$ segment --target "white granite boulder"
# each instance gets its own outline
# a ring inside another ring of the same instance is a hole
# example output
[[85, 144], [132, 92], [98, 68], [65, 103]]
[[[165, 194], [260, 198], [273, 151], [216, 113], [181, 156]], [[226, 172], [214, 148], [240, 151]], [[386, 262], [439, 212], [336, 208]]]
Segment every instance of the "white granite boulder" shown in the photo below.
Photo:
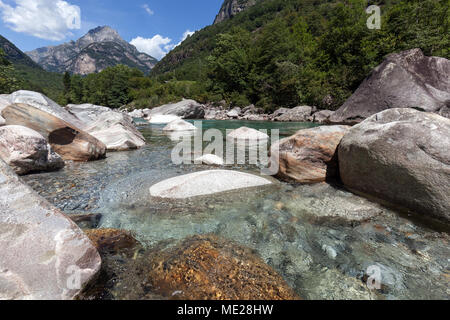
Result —
[[272, 182], [264, 178], [254, 175], [237, 171], [223, 170], [211, 170], [209, 171], [203, 171], [176, 177], [168, 179], [154, 185], [150, 189], [150, 195], [154, 197], [177, 199], [182, 199], [219, 193], [232, 190], [263, 186], [271, 184]]
[[228, 140], [229, 139], [234, 139], [240, 141], [264, 141], [269, 139], [269, 137], [267, 134], [252, 128], [245, 127], [241, 127], [241, 128], [234, 130], [227, 135]]
[[107, 150], [112, 151], [121, 151], [140, 148], [145, 145], [145, 139], [134, 125], [131, 117], [124, 113], [118, 112], [106, 107], [89, 104], [85, 104], [81, 105], [68, 105], [66, 108], [74, 115], [83, 122], [82, 129], [102, 142], [106, 145]]
[[61, 212], [41, 197], [25, 184], [20, 179], [9, 167], [6, 163], [0, 159], [0, 299], [11, 300], [61, 300], [74, 299], [83, 288], [99, 271], [101, 263], [101, 259], [96, 249], [84, 233], [68, 218]]

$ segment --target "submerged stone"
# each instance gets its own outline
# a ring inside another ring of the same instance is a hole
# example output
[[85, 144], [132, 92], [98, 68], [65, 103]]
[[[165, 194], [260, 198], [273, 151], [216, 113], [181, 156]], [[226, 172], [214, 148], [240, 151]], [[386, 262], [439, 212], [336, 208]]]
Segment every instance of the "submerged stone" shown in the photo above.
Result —
[[205, 300], [290, 300], [299, 298], [281, 277], [259, 257], [249, 249], [229, 241], [221, 239], [215, 236], [209, 235], [207, 236], [194, 236], [183, 241], [177, 246], [156, 253], [151, 259], [147, 281], [150, 288], [163, 296], [174, 299]]
[[164, 198], [183, 199], [197, 196], [208, 195], [228, 191], [239, 189], [262, 186], [271, 184], [272, 182], [264, 178], [254, 175], [246, 173], [228, 170], [212, 170], [197, 172], [172, 178], [153, 185], [150, 189], [150, 196]]

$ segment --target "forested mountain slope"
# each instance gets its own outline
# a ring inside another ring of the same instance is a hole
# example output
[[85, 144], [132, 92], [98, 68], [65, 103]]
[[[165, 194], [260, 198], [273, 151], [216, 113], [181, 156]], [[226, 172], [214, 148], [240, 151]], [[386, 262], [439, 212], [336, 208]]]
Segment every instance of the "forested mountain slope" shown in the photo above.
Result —
[[[447, 0], [384, 0], [376, 1], [354, 0], [263, 0], [230, 18], [198, 31], [167, 55], [153, 70], [153, 77], [162, 83], [194, 82], [193, 89], [182, 95], [206, 101], [219, 101], [223, 99], [234, 105], [256, 104], [269, 110], [279, 107], [291, 107], [301, 104], [315, 105], [322, 108], [336, 109], [350, 96], [372, 69], [380, 63], [387, 54], [413, 48], [421, 48], [425, 54], [450, 58], [450, 39], [449, 32], [450, 14]], [[366, 13], [367, 5], [380, 5], [382, 16], [381, 30], [367, 28], [367, 20], [370, 15]], [[141, 100], [146, 95], [138, 95]]]
[[9, 62], [11, 71], [8, 77], [8, 86], [3, 86], [3, 92], [0, 93], [9, 93], [9, 91], [17, 89], [23, 89], [37, 91], [41, 92], [55, 99], [56, 99], [63, 89], [62, 75], [56, 73], [48, 72], [43, 69], [7, 39], [0, 35], [0, 48], [4, 54], [5, 63]]

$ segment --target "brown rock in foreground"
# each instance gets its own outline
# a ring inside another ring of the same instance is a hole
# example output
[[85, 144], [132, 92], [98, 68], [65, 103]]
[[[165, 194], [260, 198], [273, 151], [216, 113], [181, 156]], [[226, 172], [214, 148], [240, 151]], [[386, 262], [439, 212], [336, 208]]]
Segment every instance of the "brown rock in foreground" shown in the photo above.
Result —
[[49, 143], [55, 152], [59, 154], [64, 160], [82, 161], [97, 160], [105, 157], [106, 151], [106, 146], [97, 139], [65, 121], [51, 114], [26, 104], [11, 104], [2, 111], [2, 115], [5, 119], [7, 125], [20, 125], [34, 130], [41, 134]]
[[206, 236], [194, 236], [183, 241], [178, 246], [158, 252], [151, 260], [150, 271], [148, 275], [148, 284], [152, 291], [168, 298], [198, 300], [291, 300], [299, 298], [280, 276], [249, 249], [211, 235]]
[[85, 230], [85, 233], [97, 249], [101, 254], [108, 253], [112, 253], [117, 252], [123, 249], [129, 249], [135, 247], [138, 243], [130, 233], [124, 230], [114, 229], [93, 229], [91, 230]]
[[[314, 183], [326, 181], [329, 178], [334, 178], [338, 176], [337, 148], [341, 140], [350, 128], [347, 126], [325, 126], [315, 128], [302, 130], [298, 131], [295, 135], [281, 140], [271, 147], [271, 161], [275, 164], [278, 160], [279, 168], [278, 177], [297, 181], [303, 183]], [[275, 159], [277, 154], [279, 154], [279, 160]]]

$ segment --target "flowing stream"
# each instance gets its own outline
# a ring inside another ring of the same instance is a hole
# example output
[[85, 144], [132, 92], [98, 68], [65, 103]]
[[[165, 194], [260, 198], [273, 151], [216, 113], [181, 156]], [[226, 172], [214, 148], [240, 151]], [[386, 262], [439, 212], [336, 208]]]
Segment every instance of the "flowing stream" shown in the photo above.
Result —
[[[99, 227], [130, 230], [146, 247], [152, 247], [165, 240], [182, 239], [191, 235], [212, 233], [254, 249], [269, 265], [275, 269], [300, 296], [309, 299], [450, 299], [450, 250], [448, 233], [432, 229], [388, 208], [355, 195], [336, 185], [325, 184], [305, 185], [291, 184], [272, 179], [273, 184], [261, 188], [228, 192], [215, 195], [175, 201], [150, 198], [149, 187], [165, 179], [193, 172], [215, 168], [202, 165], [174, 165], [171, 160], [171, 152], [176, 143], [163, 134], [161, 125], [147, 125], [140, 128], [147, 140], [147, 145], [140, 150], [112, 153], [104, 160], [86, 163], [70, 163], [62, 171], [27, 176], [23, 179], [44, 197], [68, 214], [86, 212], [103, 214]], [[315, 126], [311, 124], [233, 121], [203, 121], [203, 129], [215, 128], [223, 131], [246, 126], [258, 129], [279, 129], [281, 137], [288, 136], [300, 129]], [[363, 280], [367, 271], [375, 268], [381, 272], [381, 290], [369, 290]], [[225, 168], [259, 174], [260, 169], [253, 165], [233, 165]]]

